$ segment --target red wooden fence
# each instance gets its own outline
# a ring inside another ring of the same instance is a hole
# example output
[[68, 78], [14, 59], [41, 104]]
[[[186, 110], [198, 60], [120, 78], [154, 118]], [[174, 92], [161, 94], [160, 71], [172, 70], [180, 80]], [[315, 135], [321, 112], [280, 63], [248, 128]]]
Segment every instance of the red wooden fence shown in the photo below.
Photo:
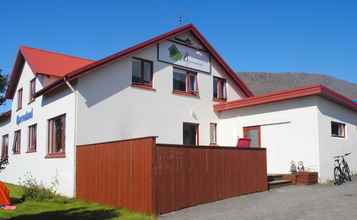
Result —
[[266, 149], [240, 149], [228, 147], [190, 147], [179, 145], [171, 145], [155, 144], [155, 137], [142, 138], [113, 142], [80, 146], [77, 149], [77, 175], [76, 194], [78, 198], [111, 205], [117, 207], [124, 207], [141, 212], [157, 214], [165, 213], [198, 204], [210, 202], [249, 193], [267, 190], [266, 157]]
[[89, 145], [85, 145], [77, 147], [76, 183], [76, 197], [86, 200], [111, 205], [117, 207], [125, 207], [132, 210], [147, 213], [155, 213], [156, 209], [154, 200], [153, 181], [153, 149], [155, 142], [155, 137], [142, 138], [120, 141]]
[[244, 194], [267, 190], [266, 155], [265, 149], [245, 149], [214, 147], [184, 147], [180, 145], [166, 145], [158, 144], [156, 148], [156, 164], [155, 168], [156, 184], [156, 200], [159, 213], [165, 213], [203, 203], [215, 201]]

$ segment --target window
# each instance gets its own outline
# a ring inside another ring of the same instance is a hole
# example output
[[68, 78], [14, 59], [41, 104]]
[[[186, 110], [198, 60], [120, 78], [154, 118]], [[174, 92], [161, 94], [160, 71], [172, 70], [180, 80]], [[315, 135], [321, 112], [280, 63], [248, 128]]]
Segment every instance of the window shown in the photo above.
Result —
[[17, 132], [16, 130], [14, 134], [13, 149], [13, 153], [16, 154], [20, 154], [21, 144], [21, 130], [17, 130]]
[[251, 127], [244, 127], [243, 129], [244, 133], [244, 137], [250, 139], [250, 147], [260, 147], [261, 145], [261, 133], [260, 126], [253, 126]]
[[49, 143], [48, 150], [48, 156], [51, 157], [51, 156], [56, 157], [58, 156], [61, 157], [65, 155], [65, 115], [60, 115], [62, 116], [59, 116], [49, 120], [48, 145]]
[[225, 101], [227, 99], [226, 86], [226, 80], [221, 78], [215, 77], [213, 79], [213, 96], [214, 100], [221, 101]]
[[194, 95], [198, 95], [197, 73], [189, 71], [176, 68], [174, 68], [173, 73], [173, 89], [175, 93], [181, 93]]
[[216, 145], [217, 143], [217, 124], [215, 123], [210, 123], [210, 144], [212, 145]]
[[183, 123], [183, 144], [186, 145], [198, 145], [199, 143], [199, 137], [198, 128], [198, 124], [190, 123]]
[[132, 63], [132, 84], [142, 85], [152, 87], [153, 69], [153, 62], [151, 61], [138, 58], [133, 58]]
[[331, 135], [334, 137], [345, 137], [345, 124], [337, 122], [333, 122], [332, 120], [331, 125]]
[[28, 136], [29, 134], [28, 143], [28, 152], [36, 152], [37, 138], [37, 125], [35, 124], [30, 126], [29, 127], [29, 132]]
[[8, 158], [8, 143], [9, 145], [8, 135], [3, 135], [2, 138], [2, 146], [1, 159], [3, 160]]
[[30, 89], [29, 102], [31, 102], [35, 100], [36, 84], [35, 78], [31, 80], [30, 83]]
[[18, 90], [17, 101], [17, 110], [20, 110], [22, 107], [22, 99], [23, 89], [22, 88]]

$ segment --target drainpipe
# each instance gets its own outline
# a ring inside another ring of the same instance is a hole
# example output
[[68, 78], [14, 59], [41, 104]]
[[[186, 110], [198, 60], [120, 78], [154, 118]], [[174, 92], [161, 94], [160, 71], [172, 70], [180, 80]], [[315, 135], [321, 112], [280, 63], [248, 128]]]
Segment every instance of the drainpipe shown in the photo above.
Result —
[[65, 83], [74, 94], [75, 97], [74, 110], [75, 117], [74, 122], [74, 135], [73, 139], [74, 143], [73, 160], [74, 160], [73, 175], [74, 180], [73, 197], [76, 197], [76, 152], [77, 136], [76, 132], [77, 124], [77, 103], [78, 101], [77, 94], [76, 90], [72, 85], [67, 79], [67, 77], [64, 77], [63, 79]]

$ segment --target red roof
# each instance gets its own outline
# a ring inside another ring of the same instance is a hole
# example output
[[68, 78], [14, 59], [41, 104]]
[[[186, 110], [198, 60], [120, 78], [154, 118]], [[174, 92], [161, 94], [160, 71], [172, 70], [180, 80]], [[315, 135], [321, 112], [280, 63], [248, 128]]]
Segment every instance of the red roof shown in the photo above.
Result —
[[[173, 37], [173, 36], [183, 32], [190, 31], [205, 47], [212, 55], [215, 60], [221, 65], [231, 79], [235, 82], [238, 87], [246, 97], [250, 97], [254, 95], [243, 82], [239, 78], [236, 74], [221, 57], [208, 42], [204, 37], [192, 24], [188, 24], [165, 33], [155, 37], [133, 46], [109, 56], [73, 71], [66, 76], [66, 80], [71, 80], [77, 78], [91, 70], [118, 59], [127, 56], [132, 53], [147, 47], [151, 45], [167, 39]], [[37, 96], [41, 95], [58, 87], [64, 84], [64, 79], [60, 79], [47, 87], [44, 88], [37, 93]]]
[[357, 111], [357, 104], [350, 99], [322, 85], [309, 85], [311, 86], [306, 86], [293, 89], [286, 90], [269, 93], [264, 95], [247, 98], [239, 100], [222, 103], [214, 105], [214, 110], [217, 112], [221, 112], [229, 110], [237, 109], [271, 103], [288, 100], [304, 97], [313, 96], [315, 95], [323, 97], [348, 108], [352, 110]]
[[15, 64], [9, 82], [8, 88], [6, 92], [6, 98], [12, 99], [21, 73], [23, 65], [25, 60], [26, 60], [34, 74], [41, 74], [60, 78], [63, 77], [74, 70], [87, 65], [94, 62], [94, 61], [73, 56], [47, 51], [41, 49], [37, 49], [24, 46], [21, 46], [19, 50]]

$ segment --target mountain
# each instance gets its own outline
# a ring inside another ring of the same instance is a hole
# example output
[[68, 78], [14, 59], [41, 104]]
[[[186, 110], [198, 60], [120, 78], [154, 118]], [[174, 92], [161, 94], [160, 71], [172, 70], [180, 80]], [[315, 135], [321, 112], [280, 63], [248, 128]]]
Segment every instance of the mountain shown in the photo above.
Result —
[[283, 73], [257, 72], [237, 72], [238, 76], [243, 80], [255, 95], [259, 95], [274, 91], [288, 89], [307, 85], [318, 84], [322, 84], [354, 100], [357, 100], [357, 84], [342, 80], [336, 78], [331, 76], [319, 74], [305, 73], [295, 73], [291, 72]]

